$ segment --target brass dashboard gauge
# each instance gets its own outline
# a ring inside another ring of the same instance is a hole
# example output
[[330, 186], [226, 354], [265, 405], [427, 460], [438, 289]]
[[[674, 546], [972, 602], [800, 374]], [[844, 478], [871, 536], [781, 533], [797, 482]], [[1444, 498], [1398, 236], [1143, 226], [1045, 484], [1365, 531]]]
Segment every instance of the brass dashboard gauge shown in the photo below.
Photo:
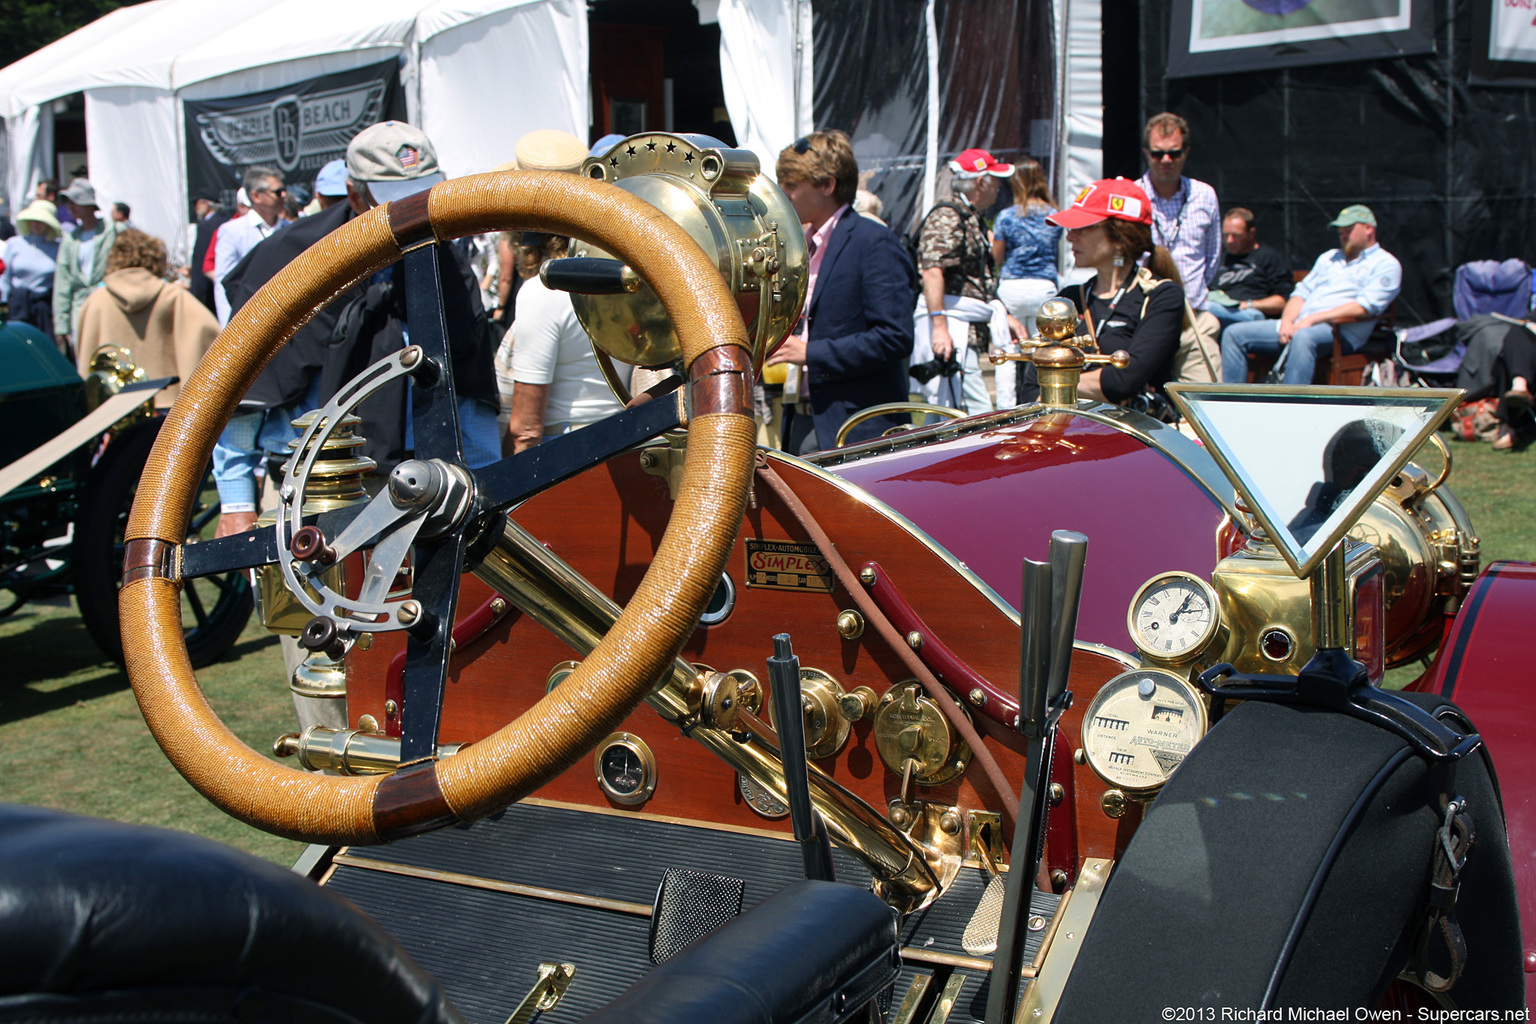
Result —
[[1219, 601], [1215, 590], [1207, 581], [1186, 572], [1168, 572], [1152, 578], [1139, 589], [1133, 598], [1128, 615], [1128, 629], [1138, 649], [1151, 658], [1175, 664], [1192, 660], [1205, 651], [1218, 634], [1220, 625]]
[[594, 765], [598, 784], [607, 797], [616, 803], [627, 806], [642, 804], [652, 795], [657, 783], [656, 761], [649, 747], [638, 737], [624, 731], [611, 735], [599, 745], [594, 761]]
[[1085, 712], [1082, 727], [1082, 745], [1087, 763], [1101, 779], [1133, 796], [1148, 797], [1158, 790], [1208, 729], [1206, 705], [1190, 683], [1178, 676], [1160, 669], [1137, 669], [1120, 674], [1104, 684]]
[[738, 786], [743, 799], [751, 809], [759, 815], [770, 820], [783, 818], [789, 814], [789, 807], [770, 790], [760, 785], [745, 772], [737, 772]]

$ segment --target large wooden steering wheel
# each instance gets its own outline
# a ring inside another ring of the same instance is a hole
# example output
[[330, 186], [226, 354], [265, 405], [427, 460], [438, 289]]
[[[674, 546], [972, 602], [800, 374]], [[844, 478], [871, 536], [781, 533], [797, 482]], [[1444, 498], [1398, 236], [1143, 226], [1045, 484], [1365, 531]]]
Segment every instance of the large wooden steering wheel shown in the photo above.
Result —
[[[242, 308], [186, 382], [152, 449], [128, 526], [121, 609], [127, 667], [139, 705], [159, 745], [192, 785], [229, 814], [265, 830], [304, 841], [345, 844], [383, 841], [486, 815], [527, 794], [568, 767], [634, 709], [682, 648], [718, 581], [743, 516], [752, 468], [755, 429], [750, 410], [751, 356], [744, 324], [721, 275], [682, 228], [654, 207], [609, 184], [567, 174], [512, 172], [451, 180], [353, 219], [292, 262]], [[437, 241], [514, 226], [594, 241], [636, 270], [657, 292], [675, 325], [687, 368], [689, 443], [674, 512], [649, 572], [615, 626], [572, 676], [517, 720], [448, 759], [427, 759], [386, 776], [343, 777], [309, 773], [281, 765], [247, 748], [216, 716], [198, 687], [184, 647], [179, 606], [181, 557], [189, 509], [216, 437], [259, 372], [317, 308], [413, 249]]]

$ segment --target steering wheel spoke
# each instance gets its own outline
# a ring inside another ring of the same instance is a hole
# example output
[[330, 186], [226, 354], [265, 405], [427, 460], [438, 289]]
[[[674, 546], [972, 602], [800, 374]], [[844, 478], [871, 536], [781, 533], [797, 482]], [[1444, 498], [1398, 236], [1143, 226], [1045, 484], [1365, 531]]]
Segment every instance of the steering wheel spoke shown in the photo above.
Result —
[[[744, 324], [718, 269], [678, 224], [657, 215], [655, 207], [609, 184], [574, 175], [517, 172], [457, 179], [356, 217], [284, 268], [231, 322], [188, 380], [156, 443], [128, 525], [122, 605], [129, 674], [152, 732], [178, 770], [220, 807], [259, 827], [310, 842], [353, 843], [387, 840], [483, 816], [532, 791], [570, 765], [637, 706], [686, 641], [713, 591], [745, 511], [756, 434], [750, 411], [752, 355]], [[479, 471], [466, 471], [448, 339], [439, 302], [443, 268], [434, 241], [516, 226], [599, 242], [651, 284], [675, 324], [689, 388], [689, 445], [671, 522], [627, 610], [567, 682], [522, 717], [447, 759], [434, 760], [460, 576], [486, 518], [606, 457], [679, 425], [679, 402], [663, 397]], [[207, 706], [181, 649], [180, 578], [278, 562], [290, 588], [316, 615], [316, 635], [409, 628], [402, 702], [402, 761], [413, 766], [389, 776], [317, 776], [278, 764], [244, 746]], [[369, 369], [320, 411], [290, 465], [281, 518], [276, 527], [179, 548], [211, 439], [270, 357], [316, 309], [404, 256], [410, 346]], [[385, 381], [413, 376], [412, 419], [416, 459], [397, 467], [384, 500], [310, 516], [303, 511], [303, 485], [326, 437], [350, 408]], [[379, 568], [362, 609], [322, 588], [322, 565], [369, 546]], [[388, 590], [409, 551], [414, 559], [411, 597], [389, 602]]]

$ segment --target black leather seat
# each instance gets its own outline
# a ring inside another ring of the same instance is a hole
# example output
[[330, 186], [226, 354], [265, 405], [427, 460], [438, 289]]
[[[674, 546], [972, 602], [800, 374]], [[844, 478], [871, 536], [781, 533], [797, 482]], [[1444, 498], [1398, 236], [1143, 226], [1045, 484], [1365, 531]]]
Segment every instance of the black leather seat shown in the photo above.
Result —
[[787, 887], [657, 967], [605, 1007], [584, 1019], [583, 1024], [786, 1024], [825, 1024], [850, 1019], [894, 981], [900, 968], [900, 948], [895, 913], [872, 893], [849, 885], [806, 880]]
[[347, 902], [287, 870], [211, 841], [159, 829], [95, 820], [38, 808], [0, 805], [0, 1021], [230, 1021], [399, 1022], [403, 1024], [461, 1024], [462, 1019], [440, 988], [389, 936]]
[[[347, 901], [280, 867], [210, 841], [167, 830], [96, 820], [38, 808], [0, 805], [0, 1022], [245, 1022], [462, 1024], [462, 1018], [440, 987], [379, 927]], [[790, 886], [669, 960], [588, 1020], [592, 1022], [775, 1024], [826, 1024], [848, 1018], [894, 982], [900, 963], [895, 914], [872, 893], [839, 883], [805, 882]]]

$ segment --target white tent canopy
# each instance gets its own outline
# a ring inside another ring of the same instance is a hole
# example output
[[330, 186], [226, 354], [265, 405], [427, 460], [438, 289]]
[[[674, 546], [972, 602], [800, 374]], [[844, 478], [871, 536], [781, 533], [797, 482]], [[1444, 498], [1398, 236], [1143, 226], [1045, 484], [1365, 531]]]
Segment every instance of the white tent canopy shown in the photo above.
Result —
[[537, 128], [559, 128], [585, 138], [589, 108], [587, 18], [582, 0], [253, 0], [212, 7], [204, 0], [152, 0], [116, 11], [0, 71], [0, 113], [5, 119], [8, 146], [3, 186], [14, 203], [24, 198], [37, 178], [53, 176], [45, 161], [52, 148], [51, 101], [83, 91], [92, 180], [103, 203], [128, 201], [136, 224], [166, 239], [179, 238], [188, 216], [183, 100], [244, 95], [388, 60], [400, 60], [408, 117], [431, 135], [444, 169], [453, 175], [481, 172], [507, 160], [518, 137]]

